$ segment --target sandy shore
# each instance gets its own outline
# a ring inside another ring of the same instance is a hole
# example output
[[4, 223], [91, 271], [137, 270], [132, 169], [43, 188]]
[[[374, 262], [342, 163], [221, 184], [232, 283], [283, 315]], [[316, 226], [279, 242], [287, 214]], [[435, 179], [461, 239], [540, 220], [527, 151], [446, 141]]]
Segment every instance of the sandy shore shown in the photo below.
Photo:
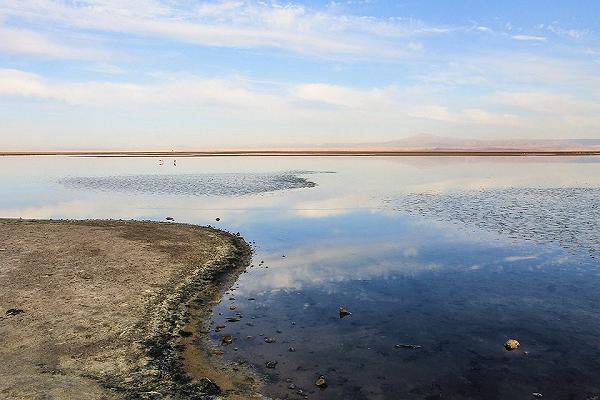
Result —
[[249, 264], [250, 248], [240, 237], [214, 229], [181, 224], [125, 221], [37, 221], [0, 219], [0, 394], [0, 398], [21, 399], [112, 399], [135, 398], [160, 399], [207, 399], [219, 394], [228, 399], [256, 398], [258, 380], [238, 368], [219, 364], [219, 358], [206, 342], [207, 327], [202, 327], [222, 290]]

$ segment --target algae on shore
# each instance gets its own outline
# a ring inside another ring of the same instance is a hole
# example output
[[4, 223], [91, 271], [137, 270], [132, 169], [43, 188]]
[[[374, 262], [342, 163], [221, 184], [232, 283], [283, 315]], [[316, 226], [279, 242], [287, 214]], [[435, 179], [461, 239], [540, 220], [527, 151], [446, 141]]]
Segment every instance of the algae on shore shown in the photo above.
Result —
[[[225, 397], [236, 398], [252, 397], [257, 384], [239, 386], [226, 374], [218, 374], [213, 365], [196, 351], [197, 359], [184, 358], [191, 374], [184, 370], [183, 354], [186, 347], [201, 340], [194, 327], [209, 315], [211, 300], [218, 296], [224, 282], [232, 279], [248, 265], [251, 250], [241, 238], [216, 229], [180, 224], [130, 221], [47, 221], [0, 219], [0, 360], [0, 397], [15, 399], [69, 399], [78, 398], [101, 399], [138, 398], [207, 399], [223, 389]], [[193, 372], [219, 377], [220, 381], [215, 383]], [[246, 384], [253, 379], [245, 377]]]

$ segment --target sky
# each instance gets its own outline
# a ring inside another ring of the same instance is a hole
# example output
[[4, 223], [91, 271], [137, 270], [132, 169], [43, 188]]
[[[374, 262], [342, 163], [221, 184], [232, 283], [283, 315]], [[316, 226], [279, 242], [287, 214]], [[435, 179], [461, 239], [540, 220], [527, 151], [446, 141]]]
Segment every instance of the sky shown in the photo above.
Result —
[[337, 0], [274, 1], [234, 0], [0, 0], [0, 150], [63, 149], [197, 149], [213, 147], [254, 147], [391, 141], [421, 134], [449, 137], [487, 139], [600, 138], [600, 1], [506, 0], [496, 2], [468, 0]]

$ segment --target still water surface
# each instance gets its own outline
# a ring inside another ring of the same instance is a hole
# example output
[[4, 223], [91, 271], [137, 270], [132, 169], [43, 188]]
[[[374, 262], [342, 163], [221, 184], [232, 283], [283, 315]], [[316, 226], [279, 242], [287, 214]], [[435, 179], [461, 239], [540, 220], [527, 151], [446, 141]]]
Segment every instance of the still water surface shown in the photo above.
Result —
[[[225, 359], [250, 365], [267, 378], [266, 394], [276, 398], [347, 399], [528, 399], [538, 392], [548, 399], [591, 399], [600, 392], [600, 258], [600, 158], [347, 158], [343, 157], [199, 158], [172, 159], [124, 158], [37, 157], [0, 159], [0, 216], [32, 218], [109, 218], [162, 220], [171, 215], [176, 221], [215, 226], [239, 233], [256, 244], [253, 265], [226, 294], [215, 310], [212, 322], [211, 340], [219, 347], [223, 334], [233, 335], [233, 344], [222, 347]], [[519, 350], [507, 352], [502, 344], [511, 337], [521, 342]], [[319, 376], [325, 376], [329, 387], [321, 390], [314, 385]], [[346, 307], [353, 315], [340, 319], [338, 307]], [[397, 348], [401, 344], [419, 345], [418, 349]], [[226, 317], [242, 316], [239, 322], [226, 322]]]

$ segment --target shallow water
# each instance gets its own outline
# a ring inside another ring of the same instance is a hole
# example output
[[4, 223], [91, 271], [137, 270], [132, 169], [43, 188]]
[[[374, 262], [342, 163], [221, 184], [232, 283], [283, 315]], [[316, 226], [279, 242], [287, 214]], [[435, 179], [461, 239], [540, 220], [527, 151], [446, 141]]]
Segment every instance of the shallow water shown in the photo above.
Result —
[[[0, 182], [5, 190], [0, 200], [0, 216], [42, 218], [128, 218], [161, 220], [170, 215], [180, 222], [208, 224], [240, 233], [256, 247], [252, 268], [242, 275], [214, 311], [213, 328], [224, 323], [225, 329], [209, 334], [216, 347], [225, 333], [233, 335], [234, 343], [223, 347], [225, 359], [250, 365], [267, 378], [266, 394], [281, 398], [300, 399], [299, 388], [312, 399], [484, 399], [531, 398], [535, 391], [550, 399], [587, 399], [600, 392], [600, 316], [598, 312], [600, 273], [598, 269], [600, 168], [599, 158], [319, 158], [189, 158], [161, 163], [156, 158], [0, 158]], [[521, 349], [508, 353], [502, 346], [509, 337], [521, 341]], [[314, 383], [323, 374], [329, 387], [320, 390]], [[344, 306], [353, 314], [340, 320], [338, 307]], [[416, 344], [420, 349], [396, 348], [397, 344]], [[241, 315], [240, 322], [225, 322], [227, 316]], [[267, 361], [277, 361], [275, 369], [265, 368]]]

